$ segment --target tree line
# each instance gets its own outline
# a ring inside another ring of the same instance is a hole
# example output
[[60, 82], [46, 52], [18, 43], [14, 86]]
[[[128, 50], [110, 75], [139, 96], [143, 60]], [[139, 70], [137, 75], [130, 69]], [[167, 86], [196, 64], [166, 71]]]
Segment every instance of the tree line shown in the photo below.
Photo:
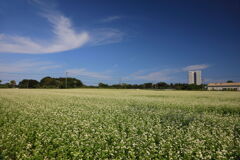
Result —
[[[16, 81], [13, 80], [8, 83], [3, 84], [0, 84], [0, 88], [16, 88], [14, 87], [23, 88], [79, 88], [84, 86], [81, 80], [75, 78], [67, 77], [69, 78], [65, 78], [59, 77], [61, 78], [44, 77], [39, 81], [32, 79], [23, 79], [22, 82], [21, 80], [17, 86]], [[0, 82], [1, 83], [1, 80]]]
[[157, 83], [152, 83], [134, 84], [126, 84], [128, 83], [119, 84], [107, 85], [109, 84], [100, 83], [98, 84], [98, 88], [107, 88], [124, 89], [166, 89], [183, 90], [204, 90], [206, 89], [206, 85], [205, 84], [199, 85], [192, 84], [180, 83], [170, 83], [170, 84], [163, 82], [159, 82]]
[[98, 86], [88, 86], [83, 84], [81, 80], [74, 78], [70, 77], [66, 78], [60, 77], [61, 78], [44, 77], [39, 81], [32, 79], [24, 79], [17, 85], [15, 80], [13, 80], [7, 83], [3, 84], [1, 84], [2, 81], [0, 80], [0, 88], [83, 88], [81, 87], [88, 88], [103, 88], [124, 89], [165, 89], [186, 90], [204, 90], [206, 89], [206, 85], [185, 84], [186, 83], [170, 83], [170, 84], [163, 82], [153, 83], [133, 84], [124, 83], [120, 84], [113, 84], [111, 85], [103, 83], [99, 83]]

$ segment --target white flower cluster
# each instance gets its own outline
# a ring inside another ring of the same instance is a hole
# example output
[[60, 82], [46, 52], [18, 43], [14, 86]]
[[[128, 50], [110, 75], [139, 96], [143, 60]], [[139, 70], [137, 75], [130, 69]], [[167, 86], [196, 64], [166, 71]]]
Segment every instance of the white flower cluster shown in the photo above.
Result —
[[240, 94], [235, 92], [165, 91], [161, 91], [98, 89], [76, 89], [62, 90], [48, 89], [24, 90], [0, 89], [0, 159], [81, 159], [162, 159], [183, 160], [188, 159], [205, 160], [216, 159], [229, 160], [240, 159]]

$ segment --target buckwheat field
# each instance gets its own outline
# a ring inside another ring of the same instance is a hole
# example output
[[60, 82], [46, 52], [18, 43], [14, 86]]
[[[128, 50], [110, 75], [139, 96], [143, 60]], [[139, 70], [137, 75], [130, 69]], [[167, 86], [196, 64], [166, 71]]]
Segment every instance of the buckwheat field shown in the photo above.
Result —
[[176, 160], [185, 159], [222, 159], [226, 160], [235, 159], [240, 159], [240, 92], [174, 91], [132, 90], [95, 89], [8, 89], [0, 89], [0, 159], [77, 159], [178, 159]]

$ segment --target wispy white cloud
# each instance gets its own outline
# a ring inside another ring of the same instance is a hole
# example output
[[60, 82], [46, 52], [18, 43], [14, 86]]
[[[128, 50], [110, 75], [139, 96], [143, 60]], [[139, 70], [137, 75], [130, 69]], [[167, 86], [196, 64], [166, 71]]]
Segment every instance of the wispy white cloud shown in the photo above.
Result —
[[[38, 39], [30, 37], [24, 36], [13, 35], [5, 34], [0, 32], [0, 53], [13, 53], [36, 54], [44, 54], [60, 52], [66, 51], [82, 47], [84, 45], [87, 43], [92, 46], [96, 45], [100, 45], [113, 43], [117, 43], [123, 40], [123, 34], [120, 30], [110, 28], [96, 29], [92, 31], [85, 31], [79, 32], [75, 30], [72, 24], [71, 20], [62, 14], [55, 10], [54, 5], [47, 5], [43, 2], [38, 0], [32, 0], [29, 2], [36, 4], [42, 9], [42, 13], [40, 15], [47, 19], [52, 26], [51, 31], [54, 35], [52, 38], [42, 39]], [[108, 20], [109, 21], [120, 18], [115, 16], [113, 17], [109, 17]]]
[[72, 27], [72, 24], [70, 20], [66, 17], [57, 13], [43, 13], [44, 17], [52, 24], [52, 31], [54, 34], [54, 38], [50, 41], [46, 40], [46, 41], [38, 39], [34, 39], [29, 37], [17, 36], [12, 35], [0, 34], [0, 52], [7, 53], [16, 53], [37, 54], [42, 54], [60, 52], [69, 50], [81, 47], [83, 45], [89, 40], [89, 34], [86, 32], [77, 33]]
[[36, 73], [40, 71], [44, 71], [52, 69], [60, 68], [63, 66], [59, 65], [58, 65], [49, 61], [41, 61], [29, 59], [25, 59], [27, 60], [21, 60], [17, 62], [11, 63], [4, 61], [0, 61], [0, 72], [15, 73], [15, 72], [17, 73], [21, 72], [22, 73], [27, 72], [32, 73]]
[[162, 81], [168, 81], [172, 80], [176, 81], [177, 77], [176, 78], [176, 74], [185, 72], [191, 70], [201, 70], [205, 69], [209, 67], [209, 65], [204, 64], [201, 64], [197, 65], [192, 65], [181, 68], [172, 68], [164, 69], [157, 71], [141, 70], [131, 74], [123, 78], [125, 80], [141, 80], [153, 82]]
[[112, 78], [110, 76], [103, 73], [89, 71], [84, 68], [81, 68], [77, 69], [70, 69], [65, 72], [68, 72], [70, 76], [83, 76], [91, 78], [102, 79], [108, 80]]
[[90, 35], [90, 37], [89, 44], [95, 46], [108, 44], [121, 42], [123, 39], [124, 35], [125, 34], [117, 29], [107, 28], [102, 28], [100, 29], [96, 29], [89, 33]]
[[171, 74], [177, 72], [177, 70], [173, 69], [166, 69], [162, 70], [154, 72], [146, 72], [145, 70], [141, 70], [131, 74], [128, 76], [123, 79], [125, 80], [137, 80], [154, 81], [167, 81], [172, 79]]
[[210, 67], [208, 66], [210, 65], [204, 64], [196, 64], [198, 65], [193, 65], [187, 66], [183, 68], [183, 71], [198, 70], [202, 70]]
[[101, 22], [111, 22], [116, 20], [121, 19], [121, 16], [111, 16], [107, 17], [101, 20]]
[[[20, 60], [17, 62], [11, 62], [0, 60], [0, 79], [4, 81], [4, 83], [8, 81], [13, 80], [20, 81], [25, 78], [36, 79], [38, 80], [45, 76], [51, 76], [56, 73], [52, 73], [50, 72], [55, 72], [57, 68], [57, 70], [62, 68], [62, 66], [49, 61], [42, 61], [30, 59], [23, 59], [25, 60]], [[63, 73], [64, 74], [59, 74], [61, 75], [65, 74]]]

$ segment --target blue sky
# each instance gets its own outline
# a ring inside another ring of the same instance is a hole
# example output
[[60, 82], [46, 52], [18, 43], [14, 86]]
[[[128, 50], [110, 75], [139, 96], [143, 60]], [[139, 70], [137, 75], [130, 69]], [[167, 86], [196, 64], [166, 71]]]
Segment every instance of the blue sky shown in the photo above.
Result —
[[47, 1], [33, 0], [0, 0], [0, 79], [6, 81], [14, 79], [18, 81], [24, 78], [40, 79], [45, 76], [62, 77], [67, 71], [69, 76], [79, 78], [86, 84], [96, 84], [100, 82], [111, 83], [132, 83], [157, 82], [162, 81], [187, 83], [187, 70], [202, 70], [204, 82], [222, 82], [228, 80], [240, 81], [240, 0], [185, 0], [181, 1], [177, 0], [130, 0], [113, 1], [107, 0], [78, 0], [51, 0]]

